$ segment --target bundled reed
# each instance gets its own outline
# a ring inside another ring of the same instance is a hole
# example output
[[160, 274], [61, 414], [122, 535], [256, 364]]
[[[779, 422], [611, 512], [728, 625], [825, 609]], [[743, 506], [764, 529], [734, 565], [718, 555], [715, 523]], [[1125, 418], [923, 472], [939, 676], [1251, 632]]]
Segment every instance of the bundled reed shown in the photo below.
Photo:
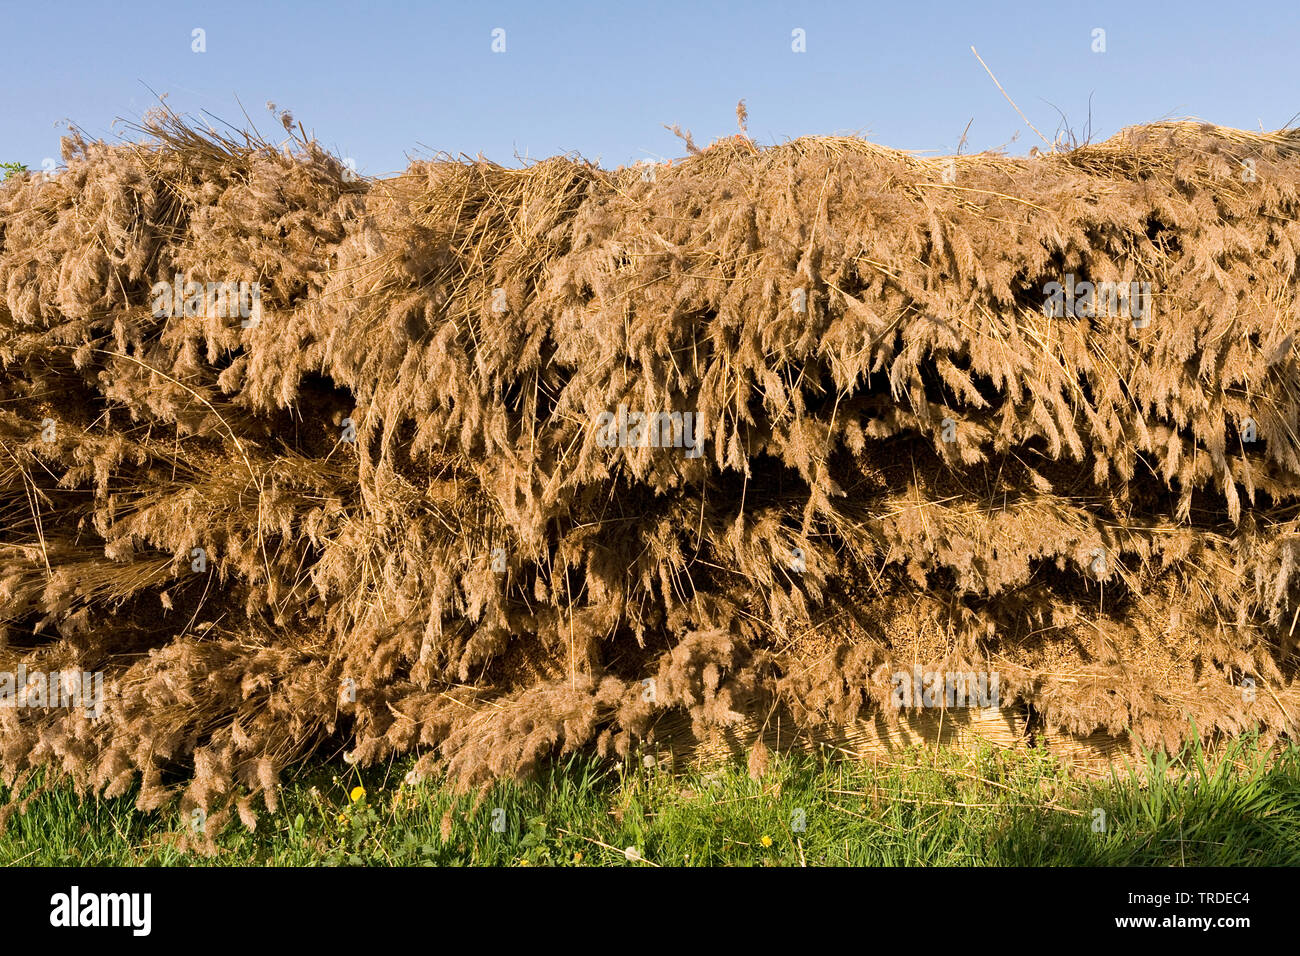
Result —
[[[0, 709], [0, 770], [10, 784], [47, 765], [89, 790], [120, 794], [138, 780], [141, 807], [204, 808], [213, 824], [274, 804], [277, 775], [324, 745], [365, 764], [408, 752], [472, 785], [580, 747], [624, 755], [668, 712], [686, 710], [702, 733], [757, 707], [809, 726], [872, 714], [893, 720], [891, 673], [914, 668], [998, 672], [1003, 702], [1030, 704], [1046, 727], [1173, 745], [1189, 733], [1296, 732], [1300, 459], [1297, 433], [1300, 131], [1258, 135], [1191, 122], [1130, 128], [1107, 142], [1025, 159], [989, 154], [927, 160], [851, 138], [807, 138], [766, 148], [735, 136], [665, 167], [606, 170], [562, 156], [512, 170], [479, 160], [420, 160], [392, 180], [360, 180], [286, 119], [287, 145], [201, 130], [164, 111], [147, 118], [140, 143], [65, 142], [66, 171], [11, 179], [0, 188], [0, 669], [74, 667], [106, 673], [104, 716], [47, 708]], [[159, 283], [256, 283], [259, 320], [151, 309]], [[1135, 295], [1076, 299], [1085, 282]], [[661, 433], [626, 424], [642, 411]]]

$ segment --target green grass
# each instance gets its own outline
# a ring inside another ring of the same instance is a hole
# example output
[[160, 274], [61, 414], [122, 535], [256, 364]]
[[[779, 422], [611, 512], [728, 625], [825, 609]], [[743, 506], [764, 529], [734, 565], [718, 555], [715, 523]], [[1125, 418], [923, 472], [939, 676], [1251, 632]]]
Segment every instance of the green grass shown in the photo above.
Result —
[[[754, 782], [739, 765], [673, 774], [632, 761], [617, 766], [574, 757], [533, 782], [498, 784], [476, 800], [434, 783], [405, 784], [407, 763], [365, 772], [320, 764], [285, 784], [278, 814], [263, 813], [253, 834], [236, 825], [218, 837], [215, 856], [178, 852], [174, 841], [189, 823], [178, 815], [136, 812], [131, 797], [80, 800], [67, 788], [55, 787], [12, 816], [0, 840], [0, 863], [7, 865], [651, 865], [1300, 865], [1300, 749], [1269, 757], [1247, 740], [1208, 764], [1198, 752], [1150, 759], [1146, 767], [1101, 781], [1079, 780], [1042, 752], [961, 754], [913, 751], [887, 767], [813, 756], [774, 758], [764, 779]], [[366, 791], [353, 802], [350, 795], [357, 785]]]

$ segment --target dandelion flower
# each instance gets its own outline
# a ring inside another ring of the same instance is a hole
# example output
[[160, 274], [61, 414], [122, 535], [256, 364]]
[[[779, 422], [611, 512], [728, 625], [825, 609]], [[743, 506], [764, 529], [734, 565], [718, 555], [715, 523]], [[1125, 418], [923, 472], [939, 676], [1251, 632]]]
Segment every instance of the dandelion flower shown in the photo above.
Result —
[[767, 835], [763, 835], [760, 840], [760, 843], [765, 847], [771, 847], [773, 842], [771, 837]]
[[354, 803], [365, 797], [365, 789], [361, 786], [354, 787], [350, 793], [350, 800]]

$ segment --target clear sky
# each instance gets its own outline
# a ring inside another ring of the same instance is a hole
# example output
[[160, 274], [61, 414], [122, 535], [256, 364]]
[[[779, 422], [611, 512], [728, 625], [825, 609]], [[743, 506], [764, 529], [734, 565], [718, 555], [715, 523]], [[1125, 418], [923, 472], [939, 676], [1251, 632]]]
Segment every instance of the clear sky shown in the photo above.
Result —
[[[807, 134], [855, 132], [891, 147], [953, 153], [969, 121], [967, 152], [1001, 146], [1020, 154], [1038, 142], [972, 55], [972, 44], [1032, 123], [1051, 139], [1063, 121], [1082, 135], [1091, 105], [1094, 140], [1134, 123], [1187, 115], [1237, 127], [1276, 129], [1300, 113], [1300, 0], [961, 3], [957, 2], [711, 2], [704, 0], [581, 3], [511, 2], [173, 2], [0, 0], [0, 161], [22, 161], [35, 170], [57, 153], [60, 124], [70, 120], [95, 136], [115, 137], [115, 118], [138, 120], [157, 92], [182, 114], [208, 111], [235, 125], [246, 125], [240, 103], [263, 134], [280, 132], [264, 106], [273, 100], [366, 175], [400, 170], [409, 156], [462, 151], [505, 163], [573, 151], [608, 166], [685, 153], [663, 124], [677, 122], [701, 144], [736, 131], [735, 104], [747, 100], [750, 134], [765, 143]], [[493, 52], [493, 30], [504, 29], [505, 52]], [[194, 52], [194, 29], [203, 29], [206, 52]], [[803, 30], [805, 52], [794, 52], [794, 30]], [[1104, 30], [1105, 52], [1094, 52], [1096, 29]]]

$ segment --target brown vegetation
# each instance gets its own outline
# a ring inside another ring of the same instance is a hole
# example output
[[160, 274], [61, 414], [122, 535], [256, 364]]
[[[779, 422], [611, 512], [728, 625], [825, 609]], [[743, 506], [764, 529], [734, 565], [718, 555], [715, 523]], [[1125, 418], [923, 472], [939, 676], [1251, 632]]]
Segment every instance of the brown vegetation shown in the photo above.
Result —
[[[288, 148], [201, 131], [161, 113], [140, 143], [65, 142], [65, 172], [12, 178], [0, 190], [0, 668], [103, 670], [108, 702], [98, 721], [74, 709], [0, 709], [0, 770], [11, 783], [44, 764], [109, 794], [142, 780], [139, 803], [251, 818], [254, 798], [273, 806], [277, 774], [325, 744], [364, 764], [412, 750], [470, 783], [527, 771], [552, 754], [585, 746], [623, 754], [667, 712], [686, 710], [700, 729], [733, 721], [743, 708], [780, 708], [805, 725], [885, 713], [895, 669], [997, 670], [1004, 703], [1030, 703], [1047, 726], [1082, 733], [1105, 729], [1151, 745], [1199, 733], [1294, 732], [1300, 699], [1295, 648], [1300, 491], [1296, 293], [1300, 290], [1300, 132], [1255, 135], [1194, 123], [1155, 124], [1064, 153], [1022, 159], [986, 154], [928, 161], [850, 138], [811, 138], [760, 149], [742, 134], [656, 170], [606, 170], [563, 157], [512, 170], [481, 161], [419, 161], [395, 179], [361, 182], [305, 135]], [[259, 283], [262, 321], [152, 314], [150, 288], [179, 274], [188, 280]], [[1151, 283], [1149, 321], [1044, 314], [1044, 287], [1065, 278]], [[703, 455], [672, 447], [605, 447], [594, 421], [619, 407], [697, 414]]]

